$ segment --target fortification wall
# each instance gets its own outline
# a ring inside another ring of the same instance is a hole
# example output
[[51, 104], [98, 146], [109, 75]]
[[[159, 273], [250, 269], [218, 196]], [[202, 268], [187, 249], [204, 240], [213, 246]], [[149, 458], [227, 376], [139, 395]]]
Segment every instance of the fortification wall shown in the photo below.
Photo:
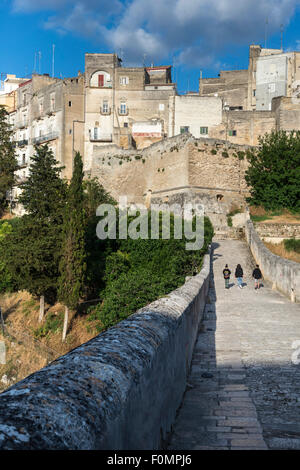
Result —
[[256, 261], [259, 265], [265, 279], [271, 281], [274, 289], [277, 289], [289, 297], [293, 301], [300, 301], [300, 264], [295, 262], [290, 261], [280, 257], [270, 252], [264, 245], [254, 227], [252, 222], [248, 220], [245, 227], [245, 232], [247, 240], [253, 255]]
[[0, 449], [117, 449], [159, 449], [162, 441], [170, 430], [183, 397], [199, 324], [203, 314], [209, 286], [210, 256], [206, 254], [201, 272], [166, 297], [154, 302], [87, 343], [59, 358], [46, 367], [13, 386], [0, 395]]
[[216, 228], [227, 226], [226, 214], [233, 210], [244, 206], [244, 198], [247, 193], [247, 186], [244, 178], [248, 163], [245, 157], [245, 151], [250, 147], [231, 144], [220, 140], [206, 138], [196, 139], [188, 134], [183, 134], [157, 143], [141, 151], [133, 150], [121, 150], [115, 146], [98, 147], [95, 151], [95, 156], [91, 172], [91, 176], [98, 178], [105, 188], [117, 199], [121, 195], [127, 195], [129, 202], [143, 203], [172, 201], [176, 202], [196, 199], [204, 205], [206, 213], [211, 219]]

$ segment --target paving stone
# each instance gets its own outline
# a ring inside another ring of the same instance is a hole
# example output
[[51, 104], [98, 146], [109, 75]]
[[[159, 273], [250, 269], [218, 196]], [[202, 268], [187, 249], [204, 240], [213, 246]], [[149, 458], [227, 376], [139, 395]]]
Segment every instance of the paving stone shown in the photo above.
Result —
[[[235, 450], [300, 449], [300, 367], [291, 363], [292, 342], [300, 339], [300, 305], [291, 303], [286, 297], [273, 290], [267, 281], [259, 292], [254, 291], [251, 276], [255, 263], [246, 243], [238, 240], [218, 240], [214, 252], [209, 294], [210, 302], [205, 309], [203, 326], [199, 330], [192, 361], [191, 374], [188, 379], [191, 394], [186, 393], [174, 427], [176, 434], [171, 435], [169, 448], [180, 449], [180, 444], [185, 449], [230, 449]], [[233, 270], [237, 262], [242, 264], [247, 285], [242, 291], [234, 287], [225, 292], [222, 271], [226, 260]], [[201, 374], [212, 374], [213, 378], [204, 378]]]

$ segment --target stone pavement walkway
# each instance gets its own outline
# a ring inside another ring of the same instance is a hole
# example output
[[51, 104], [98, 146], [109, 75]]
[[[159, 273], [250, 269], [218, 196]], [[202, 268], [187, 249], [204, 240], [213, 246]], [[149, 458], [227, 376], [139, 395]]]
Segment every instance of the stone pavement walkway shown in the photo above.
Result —
[[[296, 350], [292, 348], [293, 341], [300, 341], [300, 305], [291, 303], [287, 298], [275, 291], [266, 282], [259, 291], [255, 291], [251, 275], [254, 265], [254, 261], [245, 242], [234, 240], [219, 240], [214, 243], [212, 262], [213, 267], [208, 301], [195, 347], [187, 389], [172, 432], [169, 438], [168, 449], [180, 450], [221, 449], [300, 449], [300, 365], [293, 364], [292, 355], [297, 356]], [[235, 268], [238, 263], [242, 265], [244, 272], [244, 281], [247, 285], [242, 289], [238, 288], [234, 275]], [[222, 270], [227, 262], [232, 272], [232, 276], [229, 290], [225, 290]]]

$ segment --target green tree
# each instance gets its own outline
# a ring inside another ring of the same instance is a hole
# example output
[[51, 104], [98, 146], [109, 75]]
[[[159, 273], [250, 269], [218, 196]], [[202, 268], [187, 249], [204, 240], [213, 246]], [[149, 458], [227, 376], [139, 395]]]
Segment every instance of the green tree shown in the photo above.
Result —
[[290, 133], [283, 131], [276, 132], [275, 131], [260, 138], [258, 149], [247, 152], [247, 158], [250, 164], [245, 177], [250, 190], [251, 197], [246, 200], [251, 204], [263, 206], [267, 210], [272, 210], [284, 208], [299, 211], [300, 207], [300, 131], [294, 131]]
[[35, 147], [36, 154], [32, 157], [32, 162], [30, 166], [28, 179], [22, 186], [23, 191], [19, 199], [26, 210], [27, 214], [20, 218], [13, 231], [4, 240], [6, 248], [4, 253], [7, 267], [16, 283], [19, 289], [25, 289], [35, 296], [40, 296], [40, 313], [39, 320], [43, 320], [44, 310], [44, 298], [51, 302], [55, 301], [57, 293], [57, 284], [59, 273], [58, 267], [61, 248], [63, 209], [65, 203], [67, 186], [66, 182], [60, 178], [61, 169], [48, 146]]
[[64, 167], [60, 167], [54, 157], [53, 152], [49, 149], [47, 144], [42, 146], [35, 146], [35, 153], [31, 158], [30, 173], [28, 179], [21, 185], [22, 193], [19, 198], [19, 202], [23, 205], [27, 213], [34, 217], [35, 221], [39, 220], [52, 222], [61, 224], [62, 220], [62, 216], [65, 203], [65, 198], [67, 185], [65, 181], [61, 179], [61, 172]]
[[106, 258], [110, 253], [116, 249], [114, 240], [100, 240], [96, 234], [96, 229], [99, 219], [96, 215], [96, 210], [100, 204], [109, 204], [116, 205], [116, 202], [103, 187], [96, 178], [83, 180], [84, 196], [84, 206], [86, 217], [86, 222], [85, 243], [87, 259], [86, 284], [86, 296], [91, 299], [97, 297], [99, 292], [104, 286], [103, 276], [106, 262]]
[[66, 206], [64, 211], [62, 255], [60, 260], [59, 297], [60, 301], [65, 304], [65, 314], [63, 334], [63, 341], [65, 340], [68, 321], [68, 308], [75, 309], [83, 295], [85, 283], [86, 265], [85, 236], [85, 229], [86, 223], [84, 207], [83, 172], [83, 166], [81, 156], [78, 152], [75, 154], [73, 175], [68, 189]]
[[11, 189], [14, 183], [15, 179], [14, 174], [18, 167], [17, 160], [15, 154], [14, 148], [11, 139], [13, 133], [7, 120], [8, 113], [5, 111], [4, 107], [0, 106], [0, 214], [2, 213], [5, 207], [6, 203], [6, 192]]

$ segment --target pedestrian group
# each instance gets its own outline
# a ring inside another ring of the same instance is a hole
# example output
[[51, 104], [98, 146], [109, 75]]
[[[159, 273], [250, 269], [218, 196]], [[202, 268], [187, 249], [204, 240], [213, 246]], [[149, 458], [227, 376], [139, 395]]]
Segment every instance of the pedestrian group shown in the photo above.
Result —
[[[252, 276], [254, 280], [255, 286], [254, 285], [255, 290], [259, 289], [261, 284], [262, 278], [263, 277], [260, 269], [258, 263], [253, 271]], [[235, 278], [237, 279], [237, 283], [238, 287], [242, 289], [243, 287], [243, 270], [240, 264], [237, 264], [235, 271]], [[225, 288], [229, 290], [229, 284], [231, 273], [230, 269], [229, 268], [227, 263], [223, 271], [223, 274], [225, 282]]]

